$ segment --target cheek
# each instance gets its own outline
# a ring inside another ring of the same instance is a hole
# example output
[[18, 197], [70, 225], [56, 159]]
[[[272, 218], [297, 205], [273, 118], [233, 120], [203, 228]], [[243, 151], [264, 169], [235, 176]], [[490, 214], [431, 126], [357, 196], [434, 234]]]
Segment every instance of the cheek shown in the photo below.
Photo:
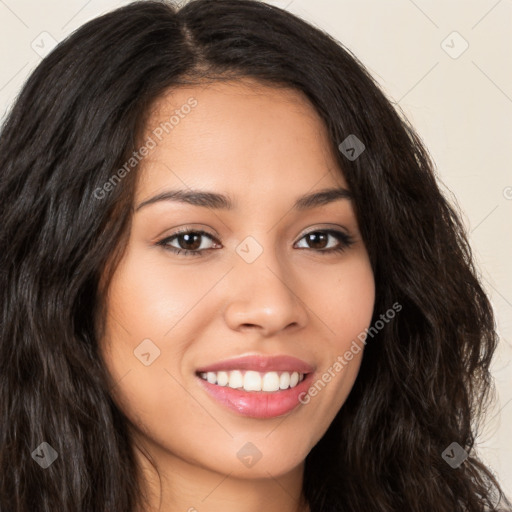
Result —
[[[206, 276], [200, 277], [189, 268], [168, 262], [162, 249], [155, 247], [150, 249], [130, 246], [116, 271], [110, 286], [108, 299], [109, 327], [106, 339], [111, 341], [112, 350], [116, 349], [121, 357], [121, 351], [129, 356], [123, 363], [133, 366], [133, 352], [143, 340], [150, 338], [160, 349], [159, 363], [176, 360], [176, 356], [185, 350], [187, 337], [179, 335], [189, 319], [189, 315], [198, 305], [202, 298], [206, 296], [218, 277], [218, 272], [210, 279]], [[199, 327], [203, 319], [197, 315], [193, 318]]]
[[375, 298], [375, 286], [373, 272], [368, 258], [365, 251], [359, 251], [351, 254], [335, 269], [326, 267], [322, 269], [316, 268], [314, 272], [305, 273], [310, 276], [305, 284], [310, 293], [305, 292], [305, 302], [317, 318], [321, 321], [319, 325], [324, 325], [326, 334], [326, 346], [318, 347], [329, 352], [334, 348], [338, 352], [350, 344], [370, 323], [373, 313]]
[[310, 416], [316, 424], [316, 432], [320, 433], [324, 432], [346, 400], [357, 377], [364, 351], [364, 345], [361, 334], [369, 327], [373, 314], [375, 298], [375, 283], [370, 263], [365, 253], [355, 253], [341, 265], [333, 277], [332, 269], [324, 275], [316, 273], [315, 285], [312, 280], [309, 286], [315, 293], [310, 294], [308, 304], [321, 321], [316, 324], [326, 328], [321, 330], [326, 333], [315, 348], [318, 360], [322, 362], [317, 369], [317, 374], [308, 391], [307, 395], [303, 397], [303, 402], [309, 410], [315, 412]]
[[[189, 291], [192, 287], [179, 282], [180, 276], [176, 275], [164, 282], [155, 270], [140, 272], [128, 263], [119, 270], [119, 278], [112, 281], [108, 307], [109, 314], [106, 334], [101, 344], [102, 356], [112, 380], [111, 394], [114, 400], [136, 429], [152, 437], [154, 433], [163, 441], [180, 431], [179, 423], [182, 418], [196, 417], [200, 412], [189, 399], [179, 382], [183, 381], [179, 365], [188, 342], [180, 330], [186, 322], [180, 322], [197, 298]], [[185, 436], [184, 443], [193, 441]]]
[[109, 293], [110, 301], [110, 311], [115, 314], [118, 322], [145, 336], [149, 335], [149, 331], [155, 336], [163, 337], [194, 304], [197, 300], [197, 295], [207, 290], [207, 285], [199, 281], [191, 282], [190, 275], [182, 271], [177, 265], [165, 265], [165, 258], [156, 258], [158, 247], [146, 252], [131, 248], [118, 268], [111, 284]]
[[136, 415], [165, 410], [159, 402], [162, 396], [168, 396], [168, 391], [172, 384], [172, 379], [166, 369], [179, 378], [179, 362], [186, 348], [188, 337], [182, 335], [181, 331], [186, 323], [187, 316], [199, 299], [208, 289], [208, 283], [197, 282], [191, 283], [187, 276], [175, 266], [155, 263], [152, 251], [139, 251], [129, 246], [123, 259], [117, 268], [109, 288], [107, 303], [107, 329], [100, 345], [103, 359], [112, 378], [118, 400], [124, 403], [123, 409]]

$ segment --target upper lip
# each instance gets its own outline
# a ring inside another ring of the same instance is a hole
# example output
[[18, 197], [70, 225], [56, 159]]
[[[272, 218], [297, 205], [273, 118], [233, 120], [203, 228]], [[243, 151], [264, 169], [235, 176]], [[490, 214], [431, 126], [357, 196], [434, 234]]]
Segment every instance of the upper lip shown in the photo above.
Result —
[[236, 370], [249, 370], [262, 372], [279, 371], [286, 371], [291, 372], [296, 371], [300, 373], [310, 373], [314, 371], [313, 366], [298, 358], [286, 355], [269, 356], [261, 355], [252, 355], [248, 356], [244, 356], [222, 361], [196, 369], [196, 373], [201, 373]]

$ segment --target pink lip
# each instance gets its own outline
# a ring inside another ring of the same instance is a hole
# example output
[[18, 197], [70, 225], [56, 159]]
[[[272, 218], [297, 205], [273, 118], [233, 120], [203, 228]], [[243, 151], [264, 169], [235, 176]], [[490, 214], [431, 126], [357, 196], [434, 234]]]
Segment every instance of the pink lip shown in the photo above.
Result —
[[227, 360], [196, 369], [196, 373], [216, 372], [220, 371], [243, 370], [248, 370], [264, 372], [277, 371], [286, 371], [291, 372], [296, 371], [300, 373], [310, 373], [314, 371], [313, 366], [295, 357], [282, 355], [275, 356], [252, 355], [254, 356], [245, 356]]
[[310, 386], [313, 379], [313, 372], [305, 376], [304, 380], [299, 383], [296, 387], [274, 392], [262, 392], [248, 391], [212, 384], [197, 376], [201, 384], [208, 394], [223, 405], [236, 412], [244, 416], [255, 418], [272, 418], [289, 413], [301, 403], [299, 397], [305, 395]]
[[299, 397], [304, 395], [309, 388], [313, 379], [314, 368], [306, 362], [290, 356], [247, 356], [217, 363], [197, 370], [196, 374], [210, 372], [238, 370], [248, 370], [264, 372], [273, 371], [286, 371], [291, 372], [296, 371], [307, 375], [296, 387], [272, 392], [249, 392], [242, 389], [235, 389], [228, 386], [219, 386], [208, 382], [198, 376], [200, 383], [208, 394], [219, 403], [244, 416], [254, 418], [272, 418], [286, 414], [292, 411], [301, 403]]

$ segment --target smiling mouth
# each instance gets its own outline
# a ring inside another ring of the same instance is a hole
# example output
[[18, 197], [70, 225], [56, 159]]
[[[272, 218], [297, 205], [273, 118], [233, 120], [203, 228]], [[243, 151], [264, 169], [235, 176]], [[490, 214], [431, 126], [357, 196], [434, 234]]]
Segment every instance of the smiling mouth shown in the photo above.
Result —
[[302, 382], [307, 374], [296, 371], [291, 372], [285, 371], [277, 371], [263, 372], [239, 370], [233, 370], [231, 371], [205, 372], [198, 372], [197, 375], [202, 379], [210, 383], [220, 387], [227, 387], [249, 392], [265, 392], [272, 393], [294, 388], [301, 382]]

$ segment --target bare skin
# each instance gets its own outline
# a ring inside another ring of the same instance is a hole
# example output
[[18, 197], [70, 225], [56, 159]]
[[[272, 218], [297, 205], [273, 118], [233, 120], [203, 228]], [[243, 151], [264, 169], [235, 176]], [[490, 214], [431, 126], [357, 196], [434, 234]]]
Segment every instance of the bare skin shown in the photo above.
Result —
[[[110, 285], [107, 303], [108, 319], [106, 336], [101, 340], [102, 354], [115, 383], [115, 399], [132, 423], [137, 457], [143, 469], [148, 503], [139, 510], [169, 512], [261, 512], [302, 512], [310, 510], [302, 497], [304, 461], [344, 403], [357, 377], [363, 353], [361, 349], [341, 371], [331, 373], [332, 379], [306, 404], [300, 404], [287, 415], [270, 418], [249, 418], [225, 407], [204, 391], [197, 368], [230, 358], [248, 355], [291, 355], [314, 366], [316, 382], [371, 322], [376, 290], [367, 251], [362, 240], [351, 200], [344, 198], [302, 210], [292, 208], [297, 197], [329, 188], [348, 187], [329, 148], [326, 128], [306, 98], [294, 90], [269, 88], [247, 80], [173, 89], [158, 101], [147, 124], [147, 134], [158, 143], [142, 161], [134, 205], [134, 215], [128, 246]], [[211, 191], [229, 196], [235, 204], [232, 210], [212, 208], [165, 200], [138, 206], [159, 193], [172, 189]], [[192, 97], [198, 102], [160, 141], [151, 133]], [[236, 455], [250, 441], [262, 456], [250, 467]], [[260, 248], [262, 253], [249, 264], [236, 249], [250, 235], [249, 255]], [[206, 231], [209, 236], [197, 235], [197, 244], [174, 235], [177, 228]], [[153, 361], [146, 366], [133, 352], [147, 338], [146, 352]], [[324, 231], [329, 229], [351, 236], [351, 245]], [[202, 251], [202, 256], [172, 253], [171, 248]], [[341, 246], [340, 252], [324, 252]], [[166, 246], [157, 243], [167, 239]]]

